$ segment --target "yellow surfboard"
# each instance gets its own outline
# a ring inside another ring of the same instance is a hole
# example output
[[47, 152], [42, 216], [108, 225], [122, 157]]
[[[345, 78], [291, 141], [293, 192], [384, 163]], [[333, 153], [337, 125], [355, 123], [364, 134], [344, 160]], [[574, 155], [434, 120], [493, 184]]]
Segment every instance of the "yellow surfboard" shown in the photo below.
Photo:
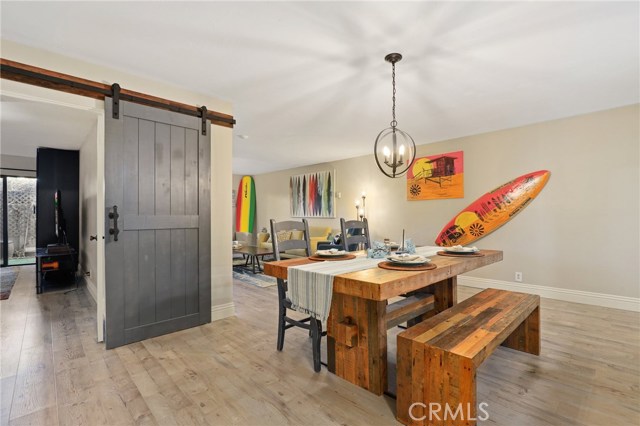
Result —
[[255, 184], [253, 178], [250, 176], [244, 176], [239, 183], [236, 201], [236, 232], [253, 232], [256, 210], [256, 199]]

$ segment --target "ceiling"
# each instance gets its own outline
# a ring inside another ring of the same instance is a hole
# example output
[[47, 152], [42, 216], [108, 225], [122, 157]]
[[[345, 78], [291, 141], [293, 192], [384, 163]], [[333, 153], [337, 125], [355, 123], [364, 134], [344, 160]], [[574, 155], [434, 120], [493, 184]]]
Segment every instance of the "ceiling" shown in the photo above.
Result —
[[1, 34], [3, 38], [123, 70], [231, 101], [238, 124], [234, 132], [234, 173], [253, 174], [340, 159], [371, 153], [374, 138], [391, 120], [391, 66], [382, 58], [395, 50], [405, 56], [397, 66], [397, 110], [399, 127], [411, 134], [418, 144], [524, 125], [639, 102], [639, 2], [224, 2], [164, 3], [136, 2], [2, 2]]
[[35, 101], [12, 98], [2, 95], [0, 99], [0, 151], [4, 155], [14, 155], [35, 158], [37, 147], [46, 147], [77, 150], [82, 146], [97, 120], [97, 113], [58, 105]]

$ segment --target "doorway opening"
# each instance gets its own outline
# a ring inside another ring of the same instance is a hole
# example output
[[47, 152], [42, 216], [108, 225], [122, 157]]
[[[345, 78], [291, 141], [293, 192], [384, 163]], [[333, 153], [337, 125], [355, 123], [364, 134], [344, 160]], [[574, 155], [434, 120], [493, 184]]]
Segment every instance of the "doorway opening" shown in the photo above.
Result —
[[[79, 190], [63, 193], [63, 201], [75, 198], [79, 200], [79, 207], [64, 210], [64, 218], [76, 216], [74, 223], [66, 223], [68, 233], [73, 226], [78, 241], [73, 249], [77, 254], [74, 261], [78, 272], [73, 278], [84, 287], [96, 303], [96, 340], [103, 341], [104, 297], [104, 242], [103, 238], [104, 204], [104, 102], [89, 98], [11, 81], [3, 81], [0, 98], [2, 108], [0, 128], [2, 143], [2, 151], [0, 157], [1, 199], [6, 199], [5, 204], [0, 203], [2, 209], [0, 230], [4, 247], [2, 251], [2, 263], [11, 266], [18, 263], [36, 263], [43, 250], [51, 258], [48, 246], [58, 242], [56, 233], [39, 239], [41, 222], [53, 225], [56, 220], [55, 212], [39, 212], [43, 206], [54, 207], [54, 193], [42, 194], [38, 208], [33, 213], [36, 202], [31, 203], [30, 194], [37, 198], [40, 189], [61, 189], [57, 180], [70, 174], [63, 165], [48, 163], [62, 174], [54, 176], [55, 182], [48, 177], [46, 182], [36, 177], [39, 169], [37, 162], [38, 152], [43, 148], [79, 152]], [[70, 285], [53, 283], [45, 289], [34, 278], [33, 291], [66, 291]], [[55, 261], [47, 262], [47, 274], [53, 274], [49, 269], [56, 270]], [[3, 275], [7, 276], [10, 268], [4, 268]], [[22, 265], [16, 265], [11, 270], [19, 270]], [[44, 271], [43, 263], [40, 272]]]

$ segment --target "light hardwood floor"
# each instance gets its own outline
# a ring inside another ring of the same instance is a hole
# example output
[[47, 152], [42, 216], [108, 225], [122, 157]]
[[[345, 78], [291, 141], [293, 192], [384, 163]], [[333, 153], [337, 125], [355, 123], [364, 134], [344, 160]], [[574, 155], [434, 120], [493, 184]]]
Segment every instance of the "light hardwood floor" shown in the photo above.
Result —
[[[275, 287], [263, 289], [235, 282], [236, 317], [109, 351], [95, 341], [95, 305], [83, 287], [77, 292], [34, 295], [34, 267], [23, 267], [9, 300], [0, 302], [1, 384], [1, 424], [70, 425], [189, 424], [234, 425], [395, 425], [395, 401], [388, 397], [377, 397], [323, 370], [320, 374], [313, 373], [309, 338], [303, 330], [288, 330], [283, 353], [275, 351], [277, 302]], [[478, 400], [487, 402], [490, 418], [483, 425], [629, 425], [640, 424], [640, 315], [636, 313], [542, 299], [542, 353], [539, 357], [500, 348], [480, 367], [478, 382]], [[394, 364], [395, 338], [398, 328], [389, 336], [389, 361]], [[461, 300], [477, 291], [461, 287]]]

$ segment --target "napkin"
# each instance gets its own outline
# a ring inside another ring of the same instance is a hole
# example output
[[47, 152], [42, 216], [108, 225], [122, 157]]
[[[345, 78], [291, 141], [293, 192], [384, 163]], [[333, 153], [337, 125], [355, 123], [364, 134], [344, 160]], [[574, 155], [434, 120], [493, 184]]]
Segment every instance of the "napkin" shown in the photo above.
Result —
[[318, 250], [316, 251], [316, 255], [325, 256], [335, 255], [334, 256], [342, 255], [346, 254], [346, 251], [342, 250], [338, 250], [334, 248], [333, 249], [323, 250]]
[[389, 256], [390, 259], [398, 261], [402, 261], [407, 262], [421, 260], [425, 259], [424, 257], [420, 255], [402, 254], [400, 255], [393, 255]]
[[416, 253], [416, 247], [412, 240], [413, 239], [407, 238], [409, 239], [405, 239], [404, 246], [404, 251], [407, 253], [412, 254]]
[[367, 250], [367, 257], [370, 258], [377, 259], [382, 258], [386, 258], [389, 254], [389, 249], [385, 243], [377, 241], [374, 241], [371, 248]]

